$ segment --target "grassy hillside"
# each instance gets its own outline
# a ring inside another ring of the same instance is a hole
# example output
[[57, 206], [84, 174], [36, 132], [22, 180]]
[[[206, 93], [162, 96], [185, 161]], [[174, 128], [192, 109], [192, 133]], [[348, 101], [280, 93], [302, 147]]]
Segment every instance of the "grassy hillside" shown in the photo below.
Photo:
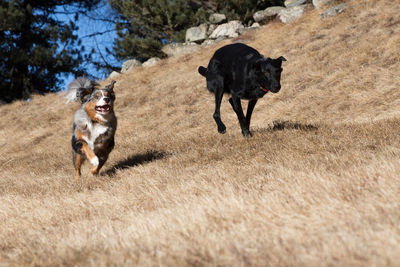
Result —
[[[136, 69], [119, 77], [116, 86], [116, 111], [119, 121], [115, 148], [99, 177], [74, 183], [70, 142], [73, 113], [79, 104], [66, 104], [61, 94], [35, 96], [30, 103], [17, 102], [0, 108], [0, 265], [129, 265], [262, 265], [304, 265], [309, 266], [342, 265], [400, 265], [400, 6], [389, 0], [354, 0], [343, 14], [321, 21], [319, 11], [311, 10], [297, 22], [287, 25], [275, 22], [235, 39], [253, 46], [266, 56], [285, 56], [281, 91], [276, 95], [268, 94], [257, 103], [252, 122], [253, 138], [242, 138], [236, 116], [224, 96], [221, 113], [228, 133], [220, 135], [212, 118], [215, 98], [205, 89], [205, 79], [197, 73], [197, 66], [206, 64], [216, 49], [233, 41], [228, 40], [190, 55], [163, 60], [156, 67]], [[90, 169], [86, 163], [84, 173]]]

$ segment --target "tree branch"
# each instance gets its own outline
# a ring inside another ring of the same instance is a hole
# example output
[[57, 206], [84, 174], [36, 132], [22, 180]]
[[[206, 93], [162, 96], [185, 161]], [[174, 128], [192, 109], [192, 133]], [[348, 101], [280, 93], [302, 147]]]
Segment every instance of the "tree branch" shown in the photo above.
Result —
[[81, 39], [86, 38], [90, 38], [96, 36], [105, 34], [110, 32], [114, 32], [117, 30], [113, 29], [110, 29], [112, 30], [108, 30], [101, 32], [97, 32], [93, 33], [80, 37]]

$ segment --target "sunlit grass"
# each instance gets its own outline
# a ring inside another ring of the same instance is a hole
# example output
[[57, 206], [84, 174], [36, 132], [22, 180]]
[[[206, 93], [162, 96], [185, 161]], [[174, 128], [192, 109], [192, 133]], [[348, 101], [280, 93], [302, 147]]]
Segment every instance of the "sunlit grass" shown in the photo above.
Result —
[[389, 265], [397, 266], [400, 262], [400, 179], [400, 75], [400, 31], [399, 8], [390, 0], [349, 1], [350, 8], [340, 15], [321, 21], [319, 11], [311, 10], [297, 22], [287, 25], [274, 22], [239, 38], [269, 57], [285, 56], [281, 93], [265, 96], [255, 107], [251, 128], [254, 137], [247, 139], [242, 137], [236, 116], [224, 96], [221, 115], [228, 132], [220, 136], [213, 120], [214, 98], [205, 88], [205, 79], [197, 73], [197, 66], [206, 64], [216, 49], [233, 41], [229, 40], [190, 55], [163, 60], [156, 67], [135, 69], [116, 80], [116, 112], [119, 120], [115, 148], [99, 177], [74, 182], [70, 142], [73, 113], [78, 104], [67, 105], [60, 95], [35, 96], [30, 103], [18, 102], [0, 107], [0, 265], [171, 265], [304, 265], [308, 266]]

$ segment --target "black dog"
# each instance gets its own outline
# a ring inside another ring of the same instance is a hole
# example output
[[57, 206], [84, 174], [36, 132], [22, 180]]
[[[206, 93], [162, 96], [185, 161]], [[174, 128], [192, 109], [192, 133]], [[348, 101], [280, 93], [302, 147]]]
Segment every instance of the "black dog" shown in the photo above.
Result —
[[[207, 68], [200, 66], [198, 70], [200, 74], [206, 77], [208, 90], [215, 94], [215, 111], [213, 116], [217, 124], [219, 133], [226, 133], [226, 127], [221, 120], [220, 113], [220, 105], [224, 93], [230, 93], [232, 96], [229, 101], [238, 117], [243, 136], [251, 136], [249, 129], [251, 116], [258, 99], [263, 97], [269, 91], [275, 93], [279, 92], [281, 87], [280, 82], [282, 61], [287, 61], [283, 56], [276, 59], [265, 58], [256, 50], [244, 44], [238, 43], [234, 43], [223, 47], [217, 50], [211, 59]], [[241, 104], [241, 99], [249, 100], [246, 117], [244, 116]]]

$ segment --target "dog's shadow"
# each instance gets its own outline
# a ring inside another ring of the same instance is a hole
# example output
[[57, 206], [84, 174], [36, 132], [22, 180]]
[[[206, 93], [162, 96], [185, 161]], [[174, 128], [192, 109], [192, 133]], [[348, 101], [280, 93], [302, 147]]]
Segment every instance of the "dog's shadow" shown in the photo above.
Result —
[[276, 120], [278, 121], [273, 121], [273, 125], [272, 125], [267, 128], [256, 129], [255, 131], [258, 132], [271, 132], [278, 131], [291, 130], [310, 131], [318, 130], [319, 127], [315, 125], [311, 124], [306, 124], [297, 122], [287, 121], [282, 121]]
[[113, 176], [117, 171], [118, 170], [122, 170], [130, 168], [141, 164], [148, 163], [153, 161], [162, 159], [169, 155], [165, 152], [156, 151], [152, 150], [145, 153], [132, 155], [127, 158], [123, 160], [118, 162], [108, 169], [103, 172], [104, 175]]

